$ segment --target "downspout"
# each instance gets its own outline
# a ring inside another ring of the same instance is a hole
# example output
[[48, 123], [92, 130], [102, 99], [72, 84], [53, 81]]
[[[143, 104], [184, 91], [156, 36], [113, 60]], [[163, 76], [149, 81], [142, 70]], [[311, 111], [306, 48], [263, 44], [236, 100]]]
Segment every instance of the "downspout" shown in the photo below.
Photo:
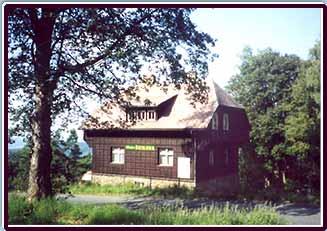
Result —
[[195, 183], [197, 183], [196, 180], [196, 172], [197, 164], [196, 166], [197, 153], [197, 149], [196, 138], [192, 130], [191, 128], [190, 132], [192, 137], [193, 142], [194, 158], [194, 168], [193, 166], [194, 172], [194, 182], [195, 188], [197, 184]]

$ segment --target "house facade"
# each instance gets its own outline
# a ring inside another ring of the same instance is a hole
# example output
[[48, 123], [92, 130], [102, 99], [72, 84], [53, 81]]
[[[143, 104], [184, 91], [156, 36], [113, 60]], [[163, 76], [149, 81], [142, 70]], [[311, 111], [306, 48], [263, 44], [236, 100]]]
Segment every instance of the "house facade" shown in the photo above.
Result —
[[238, 169], [238, 151], [242, 144], [248, 142], [250, 126], [244, 108], [236, 102], [214, 82], [209, 83], [208, 100], [205, 104], [198, 103], [192, 105], [185, 89], [177, 90], [173, 89], [163, 90], [157, 86], [139, 88], [136, 93], [140, 96], [137, 100], [132, 100], [129, 106], [122, 107], [118, 105], [105, 106], [95, 112], [97, 122], [89, 120], [83, 124], [84, 138], [91, 148], [93, 153], [92, 168], [92, 181], [101, 184], [117, 184], [127, 182], [153, 187], [163, 187], [175, 185], [190, 187], [195, 187], [201, 191], [213, 193], [222, 193], [237, 191], [239, 182]]

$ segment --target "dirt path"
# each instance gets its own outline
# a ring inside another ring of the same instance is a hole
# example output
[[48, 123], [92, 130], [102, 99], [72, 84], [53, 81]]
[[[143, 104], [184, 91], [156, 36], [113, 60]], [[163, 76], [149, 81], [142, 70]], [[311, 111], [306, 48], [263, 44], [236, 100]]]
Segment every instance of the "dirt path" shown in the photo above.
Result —
[[[67, 201], [74, 203], [86, 203], [97, 204], [116, 203], [131, 209], [135, 209], [144, 208], [150, 205], [165, 206], [178, 205], [182, 205], [190, 209], [195, 209], [207, 206], [215, 206], [219, 207], [224, 206], [228, 204], [237, 206], [241, 208], [247, 208], [251, 209], [256, 205], [265, 205], [254, 202], [227, 201], [223, 200], [213, 200], [205, 198], [193, 199], [169, 199], [148, 197], [118, 196], [107, 196], [85, 195], [75, 195], [73, 196], [59, 195], [59, 197], [66, 197]], [[320, 207], [311, 205], [286, 203], [285, 204], [275, 205], [276, 210], [292, 225], [320, 225], [321, 221], [320, 211]]]

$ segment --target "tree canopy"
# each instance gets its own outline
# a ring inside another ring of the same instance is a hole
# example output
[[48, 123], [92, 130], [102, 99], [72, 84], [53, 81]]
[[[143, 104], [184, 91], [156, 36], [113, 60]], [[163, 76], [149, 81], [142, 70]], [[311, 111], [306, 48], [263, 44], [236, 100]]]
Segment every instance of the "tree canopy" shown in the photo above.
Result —
[[[9, 10], [9, 79], [10, 101], [11, 105], [16, 101], [22, 102], [19, 106], [10, 106], [10, 111], [13, 116], [13, 121], [26, 122], [22, 124], [17, 124], [19, 129], [15, 131], [24, 130], [30, 123], [29, 119], [35, 105], [33, 98], [35, 87], [39, 82], [43, 82], [53, 89], [51, 112], [53, 118], [59, 114], [68, 110], [76, 112], [85, 98], [95, 96], [94, 100], [118, 100], [122, 89], [134, 85], [139, 79], [142, 66], [151, 63], [151, 71], [161, 82], [179, 84], [186, 82], [191, 83], [201, 80], [207, 73], [207, 61], [211, 58], [209, 46], [214, 44], [214, 40], [207, 34], [197, 31], [189, 17], [193, 9], [158, 9], [143, 8], [135, 9], [89, 8], [78, 8], [58, 9], [49, 7], [31, 9], [15, 8]], [[49, 58], [49, 63], [43, 63], [37, 56], [38, 49], [46, 51]], [[199, 79], [186, 79], [188, 71], [197, 71]], [[47, 76], [39, 78], [36, 73], [38, 68], [46, 70]]]
[[319, 168], [320, 158], [320, 46], [318, 42], [310, 52], [310, 60], [304, 61], [294, 55], [283, 55], [270, 49], [263, 50], [254, 55], [250, 48], [245, 48], [242, 57], [242, 63], [240, 67], [240, 73], [234, 76], [229, 83], [228, 89], [240, 103], [244, 105], [252, 127], [251, 132], [251, 148], [246, 149], [249, 155], [248, 161], [255, 159], [254, 154], [259, 158], [258, 162], [264, 166], [262, 174], [266, 180], [266, 187], [270, 186], [283, 189], [296, 190], [310, 189], [319, 190], [319, 180], [320, 172]]
[[[210, 46], [214, 46], [215, 42], [208, 34], [199, 31], [190, 19], [190, 15], [194, 9], [164, 8], [138, 8], [134, 9], [122, 8], [60, 8], [50, 5], [40, 8], [29, 7], [25, 8], [13, 5], [7, 5], [5, 9], [8, 15], [9, 69], [9, 110], [14, 127], [13, 132], [31, 131], [32, 153], [31, 161], [29, 195], [30, 199], [51, 195], [50, 165], [51, 159], [51, 129], [52, 121], [67, 112], [75, 113], [81, 111], [83, 99], [95, 96], [97, 99], [124, 104], [121, 96], [122, 90], [127, 94], [134, 95], [133, 86], [141, 79], [140, 70], [151, 63], [151, 73], [156, 77], [155, 81], [165, 85], [172, 83], [178, 88], [183, 83], [188, 84], [190, 94], [194, 100], [204, 101], [206, 97], [206, 86], [203, 80], [208, 70], [208, 61], [216, 56], [210, 52]], [[64, 114], [63, 118], [73, 118], [68, 114]]]

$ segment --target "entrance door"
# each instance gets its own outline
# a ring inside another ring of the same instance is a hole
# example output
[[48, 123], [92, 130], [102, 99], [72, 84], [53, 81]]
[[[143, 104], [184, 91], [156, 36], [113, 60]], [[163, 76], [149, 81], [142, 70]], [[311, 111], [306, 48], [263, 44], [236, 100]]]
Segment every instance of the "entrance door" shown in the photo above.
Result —
[[178, 162], [177, 169], [178, 167], [177, 174], [178, 178], [190, 178], [190, 158], [186, 157], [178, 157]]

